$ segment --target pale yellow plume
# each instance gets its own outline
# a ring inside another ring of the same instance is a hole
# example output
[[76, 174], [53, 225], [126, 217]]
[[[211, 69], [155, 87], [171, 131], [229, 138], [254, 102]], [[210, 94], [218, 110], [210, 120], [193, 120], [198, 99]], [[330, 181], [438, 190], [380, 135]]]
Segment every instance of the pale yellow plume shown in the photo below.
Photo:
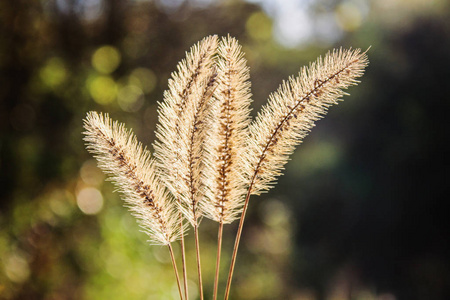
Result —
[[357, 78], [361, 77], [368, 63], [367, 56], [358, 49], [354, 50], [344, 50], [340, 49], [327, 53], [324, 59], [320, 58], [309, 66], [301, 69], [298, 77], [292, 78], [281, 84], [277, 91], [270, 95], [268, 103], [262, 109], [250, 126], [251, 137], [248, 144], [247, 160], [252, 167], [252, 171], [248, 174], [248, 181], [252, 183], [251, 194], [258, 194], [271, 188], [276, 182], [277, 178], [281, 173], [296, 145], [300, 143], [314, 125], [314, 122], [326, 114], [328, 107], [334, 104], [345, 94], [343, 90], [358, 83]]
[[182, 203], [181, 210], [192, 225], [196, 225], [201, 213], [198, 207], [198, 202], [203, 200], [205, 196], [204, 175], [203, 169], [205, 164], [204, 146], [205, 129], [208, 123], [208, 117], [210, 113], [212, 95], [216, 86], [216, 78], [217, 74], [214, 67], [214, 59], [217, 49], [218, 40], [217, 36], [209, 36], [191, 48], [185, 59], [178, 64], [178, 72], [174, 72], [169, 83], [169, 88], [164, 95], [164, 100], [159, 107], [159, 123], [156, 133], [157, 140], [154, 145], [159, 168], [167, 186], [174, 196]]
[[249, 166], [243, 159], [248, 133], [249, 117], [251, 98], [249, 75], [249, 70], [239, 44], [234, 38], [228, 37], [221, 40], [218, 50], [217, 63], [217, 88], [214, 94], [214, 100], [217, 106], [212, 116], [213, 121], [206, 141], [210, 150], [208, 162], [212, 163], [207, 170], [208, 201], [200, 202], [207, 217], [219, 222], [230, 223], [238, 217], [243, 204], [247, 187], [243, 174], [249, 171], [244, 169]]
[[104, 115], [89, 111], [84, 121], [85, 135], [84, 139], [87, 143], [87, 148], [97, 159], [100, 167], [104, 172], [110, 175], [112, 180], [122, 194], [128, 208], [137, 219], [144, 232], [148, 234], [152, 243], [157, 244], [167, 245], [177, 239], [180, 233], [180, 228], [177, 222], [177, 213], [169, 195], [164, 188], [157, 176], [154, 161], [150, 156], [150, 152], [143, 148], [131, 131], [126, 129], [123, 124], [111, 120], [108, 115]]

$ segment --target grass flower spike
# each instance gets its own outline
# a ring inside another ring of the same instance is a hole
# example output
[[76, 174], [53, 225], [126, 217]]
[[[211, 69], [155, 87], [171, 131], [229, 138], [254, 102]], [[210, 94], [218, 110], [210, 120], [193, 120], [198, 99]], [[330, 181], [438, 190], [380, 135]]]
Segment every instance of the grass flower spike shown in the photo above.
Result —
[[[207, 156], [202, 154], [209, 151], [205, 147], [206, 128], [210, 123], [210, 117], [213, 109], [212, 96], [216, 87], [216, 81], [217, 73], [214, 66], [214, 59], [216, 54], [218, 41], [217, 36], [211, 36], [204, 39], [196, 45], [186, 54], [186, 58], [178, 64], [178, 72], [172, 73], [172, 77], [169, 81], [169, 88], [164, 95], [164, 99], [159, 108], [159, 122], [156, 133], [157, 140], [154, 145], [160, 171], [169, 189], [177, 200], [181, 211], [193, 227], [196, 247], [200, 299], [203, 299], [203, 292], [199, 243], [198, 234], [198, 224], [203, 212], [199, 208], [199, 202], [204, 201], [206, 188], [205, 183], [205, 170]], [[185, 289], [185, 295], [187, 279], [184, 275]]]
[[241, 51], [241, 47], [235, 39], [229, 37], [221, 39], [216, 60], [217, 80], [217, 87], [214, 94], [215, 110], [211, 115], [211, 126], [206, 140], [208, 152], [203, 154], [210, 158], [205, 160], [209, 163], [206, 169], [207, 200], [199, 203], [206, 217], [219, 222], [216, 269], [213, 300], [217, 298], [217, 293], [223, 230], [223, 225], [230, 223], [239, 217], [244, 201], [247, 189], [247, 185], [243, 175], [249, 171], [244, 168], [251, 166], [245, 163], [243, 151], [246, 151], [246, 142], [249, 136], [248, 131], [251, 97], [249, 77], [249, 69]]
[[229, 298], [229, 291], [236, 261], [236, 257], [249, 200], [251, 194], [257, 195], [269, 189], [275, 184], [290, 156], [296, 147], [310, 131], [316, 121], [326, 113], [329, 106], [336, 104], [341, 97], [346, 94], [343, 90], [358, 83], [357, 79], [362, 76], [368, 63], [366, 52], [362, 53], [359, 49], [353, 50], [346, 50], [340, 49], [328, 53], [323, 60], [320, 56], [317, 61], [301, 69], [298, 77], [293, 77], [281, 84], [277, 91], [270, 95], [268, 102], [250, 125], [250, 137], [248, 141], [248, 151], [245, 152], [248, 163], [252, 166], [247, 178], [249, 186], [242, 213], [233, 251], [225, 296], [225, 300]]
[[204, 198], [205, 188], [204, 189], [203, 159], [205, 128], [208, 121], [208, 114], [212, 95], [216, 86], [215, 81], [217, 74], [213, 67], [218, 41], [217, 36], [210, 36], [191, 48], [185, 59], [178, 64], [178, 72], [174, 72], [169, 82], [169, 88], [164, 94], [164, 100], [159, 107], [159, 122], [156, 133], [157, 139], [154, 144], [155, 156], [158, 160], [159, 168], [166, 183], [175, 198], [180, 199], [182, 204], [181, 208], [188, 221], [194, 226], [198, 225], [198, 220], [202, 215], [198, 207], [198, 202]]
[[250, 126], [249, 149], [247, 159], [252, 166], [252, 173], [248, 175], [252, 186], [252, 194], [259, 194], [273, 186], [295, 148], [309, 132], [316, 121], [325, 115], [329, 106], [336, 104], [341, 97], [346, 94], [343, 90], [358, 83], [357, 78], [361, 77], [368, 62], [366, 53], [361, 53], [359, 49], [355, 50], [344, 50], [340, 49], [327, 53], [324, 59], [320, 58], [309, 66], [301, 69], [298, 77], [289, 79], [281, 84], [277, 91], [270, 95], [268, 102]]
[[[90, 112], [84, 121], [86, 148], [97, 158], [100, 168], [107, 173], [123, 195], [126, 204], [152, 242], [168, 246], [177, 282], [180, 299], [189, 300], [184, 231], [189, 225], [193, 226], [199, 295], [200, 300], [204, 299], [198, 226], [203, 216], [218, 222], [218, 234], [213, 296], [212, 300], [217, 300], [224, 225], [239, 219], [223, 300], [228, 300], [241, 236], [251, 195], [259, 195], [273, 187], [294, 150], [314, 126], [316, 121], [323, 117], [330, 106], [336, 104], [346, 93], [347, 88], [358, 83], [368, 63], [367, 54], [359, 49], [333, 50], [306, 67], [301, 68], [297, 77], [292, 77], [282, 83], [278, 89], [270, 95], [267, 103], [252, 122], [250, 115], [251, 94], [248, 68], [241, 47], [235, 39], [229, 36], [220, 39], [216, 36], [208, 36], [193, 46], [173, 72], [163, 99], [159, 104], [154, 157], [139, 143], [134, 135], [121, 124], [111, 121], [108, 115]], [[171, 243], [180, 239], [184, 289], [182, 290]]]
[[247, 172], [245, 162], [243, 158], [248, 137], [248, 127], [250, 123], [249, 108], [251, 97], [249, 77], [249, 69], [246, 65], [246, 61], [241, 51], [241, 47], [235, 39], [229, 37], [222, 39], [218, 49], [217, 68], [217, 78], [218, 86], [214, 94], [214, 99], [217, 103], [218, 109], [213, 115], [213, 126], [209, 133], [207, 141], [210, 145], [210, 160], [212, 164], [207, 171], [209, 199], [201, 203], [205, 215], [210, 219], [228, 224], [238, 218], [243, 202], [247, 188], [243, 175]]
[[177, 240], [183, 228], [178, 227], [177, 213], [169, 195], [165, 190], [164, 186], [158, 179], [154, 161], [150, 156], [150, 152], [142, 147], [133, 133], [117, 122], [113, 122], [108, 115], [104, 115], [93, 112], [89, 112], [84, 122], [85, 132], [84, 132], [88, 150], [95, 156], [99, 163], [99, 167], [106, 173], [110, 175], [110, 179], [114, 182], [131, 212], [137, 219], [142, 229], [149, 237], [152, 243], [168, 246], [177, 281], [178, 288], [181, 298], [181, 288], [171, 243]]
[[112, 180], [124, 196], [124, 200], [132, 213], [139, 220], [139, 224], [148, 235], [152, 243], [166, 245], [176, 240], [180, 234], [177, 225], [176, 211], [169, 194], [165, 192], [164, 187], [156, 176], [154, 160], [150, 159], [150, 152], [143, 148], [131, 131], [125, 129], [124, 125], [112, 121], [108, 115], [102, 115], [95, 112], [89, 112], [85, 120], [85, 140], [89, 151], [95, 155], [102, 170], [110, 175]]

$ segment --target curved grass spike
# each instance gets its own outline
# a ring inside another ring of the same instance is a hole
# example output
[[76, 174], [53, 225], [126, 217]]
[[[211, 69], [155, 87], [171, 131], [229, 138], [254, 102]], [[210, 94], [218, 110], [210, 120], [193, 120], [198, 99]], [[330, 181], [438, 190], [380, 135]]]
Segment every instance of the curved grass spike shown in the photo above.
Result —
[[154, 244], [167, 245], [169, 249], [181, 299], [182, 295], [181, 287], [172, 249], [171, 243], [179, 238], [181, 233], [178, 223], [177, 213], [170, 196], [165, 190], [158, 177], [154, 161], [150, 156], [150, 152], [144, 149], [130, 130], [125, 129], [124, 125], [110, 119], [108, 115], [104, 115], [93, 112], [89, 112], [84, 122], [85, 136], [88, 151], [98, 160], [99, 166], [105, 173], [109, 174], [111, 179], [117, 187], [132, 214], [137, 218], [140, 226]]
[[233, 37], [221, 38], [219, 46], [216, 64], [217, 72], [217, 87], [214, 94], [214, 99], [217, 103], [212, 118], [212, 127], [208, 132], [207, 141], [209, 152], [204, 154], [210, 157], [207, 161], [211, 163], [206, 170], [208, 199], [200, 203], [205, 216], [219, 223], [216, 268], [213, 299], [217, 299], [219, 273], [223, 230], [223, 225], [228, 224], [238, 218], [243, 205], [247, 187], [242, 174], [249, 171], [244, 169], [246, 165], [243, 160], [248, 131], [251, 97], [249, 77], [249, 69], [246, 65], [246, 61], [241, 51], [241, 47]]
[[[211, 36], [194, 45], [183, 60], [177, 65], [178, 72], [172, 73], [172, 77], [169, 81], [169, 89], [164, 92], [164, 102], [159, 103], [158, 114], [159, 123], [156, 132], [157, 139], [154, 143], [155, 154], [160, 172], [172, 194], [186, 205], [182, 206], [183, 212], [188, 220], [194, 226], [199, 216], [197, 210], [195, 214], [190, 207], [190, 183], [186, 181], [189, 170], [188, 162], [190, 154], [188, 150], [191, 138], [192, 129], [198, 128], [200, 124], [193, 125], [193, 120], [202, 97], [205, 90], [211, 88], [214, 80], [214, 74], [212, 70], [214, 56], [217, 50], [217, 36]], [[208, 104], [209, 96], [202, 104]]]
[[[198, 223], [202, 214], [199, 208], [199, 202], [205, 198], [205, 175], [203, 171], [208, 162], [205, 162], [203, 153], [209, 151], [205, 147], [204, 141], [206, 132], [205, 128], [210, 116], [212, 107], [211, 102], [212, 96], [216, 87], [216, 71], [214, 67], [214, 59], [216, 54], [218, 42], [217, 36], [210, 36], [201, 41], [186, 54], [186, 58], [178, 64], [178, 71], [173, 73], [169, 83], [169, 88], [164, 94], [164, 100], [159, 106], [159, 122], [156, 133], [157, 141], [155, 141], [154, 146], [160, 172], [167, 186], [176, 199], [183, 214], [193, 227], [194, 231], [196, 249], [200, 299], [203, 299], [203, 291], [198, 233]], [[185, 274], [185, 287], [187, 282]], [[187, 289], [185, 293], [187, 298]]]
[[282, 83], [276, 92], [270, 95], [268, 103], [262, 109], [250, 126], [250, 138], [248, 142], [246, 156], [248, 163], [252, 166], [251, 171], [246, 175], [249, 185], [235, 241], [224, 299], [228, 299], [238, 249], [246, 212], [251, 194], [259, 194], [268, 190], [273, 186], [295, 148], [309, 132], [316, 121], [325, 115], [329, 106], [336, 104], [341, 97], [346, 94], [343, 90], [358, 83], [357, 78], [361, 77], [368, 62], [366, 52], [361, 53], [360, 49], [352, 50], [338, 49], [326, 54], [324, 58], [320, 58], [314, 63], [301, 69], [298, 76]]

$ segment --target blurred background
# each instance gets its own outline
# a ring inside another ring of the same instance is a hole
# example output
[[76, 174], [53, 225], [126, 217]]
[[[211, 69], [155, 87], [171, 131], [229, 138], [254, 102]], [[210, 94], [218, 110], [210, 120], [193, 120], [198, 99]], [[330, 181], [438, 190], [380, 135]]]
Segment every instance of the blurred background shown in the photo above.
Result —
[[[85, 149], [82, 139], [82, 120], [89, 109], [105, 112], [134, 130], [140, 140], [151, 147], [157, 118], [156, 109], [171, 73], [190, 46], [208, 34], [232, 35], [242, 43], [250, 67], [255, 114], [283, 79], [298, 72], [299, 68], [335, 47], [371, 48], [369, 54], [370, 64], [359, 86], [350, 88], [350, 96], [321, 120], [294, 154], [277, 186], [266, 195], [252, 198], [237, 263], [231, 299], [356, 300], [450, 299], [449, 214], [445, 204], [449, 190], [449, 120], [450, 40], [450, 2], [443, 0], [72, 0], [1, 0], [0, 10], [0, 299], [177, 299], [178, 295], [167, 248], [149, 245], [116, 193]], [[200, 228], [205, 291], [209, 298], [212, 292], [217, 224], [204, 219]], [[225, 228], [220, 296], [223, 291], [236, 224]], [[192, 234], [188, 241], [191, 300], [197, 296]]]

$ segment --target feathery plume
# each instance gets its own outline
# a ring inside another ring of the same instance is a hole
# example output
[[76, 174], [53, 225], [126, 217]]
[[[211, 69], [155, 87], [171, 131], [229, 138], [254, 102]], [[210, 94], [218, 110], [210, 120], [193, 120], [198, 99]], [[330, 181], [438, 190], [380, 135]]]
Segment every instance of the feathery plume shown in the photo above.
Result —
[[290, 78], [282, 83], [276, 92], [270, 95], [267, 103], [252, 123], [249, 116], [251, 97], [248, 67], [237, 41], [229, 36], [220, 40], [215, 36], [209, 36], [193, 46], [172, 74], [163, 102], [158, 104], [159, 122], [156, 129], [155, 159], [150, 157], [150, 152], [144, 149], [130, 130], [125, 129], [124, 125], [111, 120], [109, 116], [90, 111], [84, 121], [86, 147], [97, 158], [100, 167], [107, 173], [123, 195], [127, 205], [153, 243], [167, 245], [169, 249], [181, 300], [183, 296], [171, 242], [181, 237], [184, 284], [184, 299], [188, 298], [184, 243], [185, 223], [189, 222], [193, 227], [195, 241], [200, 300], [204, 298], [203, 291], [198, 231], [199, 221], [203, 215], [219, 223], [215, 281], [213, 299], [217, 298], [223, 227], [240, 216], [225, 292], [224, 299], [228, 300], [240, 240], [250, 197], [269, 190], [276, 182], [294, 149], [314, 126], [314, 122], [326, 114], [328, 107], [338, 102], [349, 86], [356, 85], [368, 63], [367, 54], [359, 49], [333, 50], [307, 67], [301, 68], [298, 76]]
[[252, 193], [257, 195], [268, 190], [273, 186], [295, 148], [314, 126], [314, 122], [321, 118], [326, 112], [328, 107], [336, 103], [342, 96], [346, 94], [343, 90], [358, 83], [357, 78], [361, 77], [368, 62], [366, 52], [361, 53], [360, 49], [352, 50], [344, 50], [340, 49], [326, 54], [324, 59], [320, 58], [308, 67], [303, 67], [296, 78], [291, 77], [288, 81], [283, 82], [276, 92], [270, 95], [268, 103], [264, 106], [255, 119], [249, 126], [250, 136], [248, 143], [248, 151], [244, 153], [248, 162], [252, 167], [246, 178], [249, 185], [239, 224], [232, 255], [224, 299], [228, 300], [237, 254], [250, 196]]
[[108, 115], [103, 115], [96, 112], [89, 112], [84, 122], [85, 136], [88, 151], [92, 153], [99, 162], [99, 166], [103, 171], [111, 176], [110, 178], [115, 184], [123, 195], [128, 208], [137, 219], [144, 232], [150, 237], [150, 241], [155, 244], [168, 245], [177, 239], [180, 233], [176, 217], [177, 213], [168, 193], [164, 189], [156, 175], [154, 160], [150, 158], [150, 152], [142, 147], [131, 130], [127, 130], [124, 125], [110, 119]]
[[208, 164], [205, 160], [207, 156], [202, 154], [210, 151], [205, 148], [204, 139], [211, 112], [211, 101], [216, 85], [217, 73], [214, 66], [214, 59], [217, 49], [218, 40], [217, 36], [211, 36], [204, 39], [191, 48], [190, 52], [186, 54], [186, 59], [181, 61], [178, 65], [178, 72], [172, 73], [172, 77], [169, 81], [169, 90], [164, 93], [164, 102], [159, 105], [159, 119], [160, 123], [157, 127], [156, 136], [158, 140], [154, 143], [155, 155], [158, 160], [160, 171], [169, 189], [177, 200], [181, 211], [194, 228], [200, 300], [203, 299], [203, 290], [199, 241], [198, 234], [198, 224], [201, 214], [198, 205], [199, 201], [204, 201], [205, 193], [205, 181], [204, 166]]
[[325, 115], [329, 106], [336, 104], [341, 97], [346, 94], [343, 90], [358, 83], [357, 78], [361, 77], [368, 63], [366, 52], [361, 53], [360, 49], [352, 50], [338, 49], [326, 54], [323, 60], [320, 56], [317, 61], [301, 69], [298, 77], [289, 79], [281, 84], [277, 91], [270, 95], [268, 103], [262, 109], [250, 126], [250, 132], [249, 149], [247, 159], [252, 167], [248, 180], [252, 183], [252, 194], [259, 194], [271, 188], [276, 182], [291, 154], [295, 148], [309, 132], [316, 121]]
[[192, 47], [186, 58], [179, 63], [177, 72], [172, 73], [172, 77], [169, 81], [169, 88], [164, 95], [164, 100], [159, 106], [159, 123], [156, 133], [157, 140], [154, 144], [155, 156], [158, 160], [158, 166], [167, 185], [172, 194], [183, 203], [181, 210], [193, 226], [197, 224], [200, 214], [197, 203], [204, 197], [205, 189], [203, 184], [204, 180], [202, 153], [209, 150], [204, 148], [205, 127], [208, 123], [209, 107], [216, 84], [216, 71], [213, 66], [218, 42], [217, 36], [211, 36], [204, 39], [196, 45]]
[[212, 163], [207, 169], [208, 201], [201, 202], [202, 209], [208, 218], [227, 224], [238, 218], [247, 189], [247, 185], [242, 174], [250, 171], [244, 168], [249, 166], [242, 158], [245, 151], [245, 144], [248, 138], [248, 131], [251, 97], [249, 77], [249, 69], [246, 65], [246, 61], [237, 40], [228, 36], [228, 38], [222, 38], [218, 48], [217, 67], [217, 88], [214, 94], [217, 107], [213, 115], [213, 125], [208, 135], [207, 141], [210, 152], [208, 161]]
[[217, 255], [213, 299], [217, 299], [223, 228], [224, 224], [230, 223], [237, 218], [242, 207], [247, 186], [242, 173], [247, 173], [242, 168], [249, 165], [242, 160], [245, 149], [245, 143], [248, 137], [248, 126], [250, 122], [249, 116], [251, 99], [249, 76], [249, 71], [237, 40], [229, 36], [221, 39], [216, 60], [217, 76], [217, 87], [214, 93], [214, 104], [211, 116], [211, 125], [205, 141], [208, 151], [204, 151], [206, 166], [205, 170], [206, 176], [206, 201], [200, 202], [201, 208], [206, 217], [219, 222]]

